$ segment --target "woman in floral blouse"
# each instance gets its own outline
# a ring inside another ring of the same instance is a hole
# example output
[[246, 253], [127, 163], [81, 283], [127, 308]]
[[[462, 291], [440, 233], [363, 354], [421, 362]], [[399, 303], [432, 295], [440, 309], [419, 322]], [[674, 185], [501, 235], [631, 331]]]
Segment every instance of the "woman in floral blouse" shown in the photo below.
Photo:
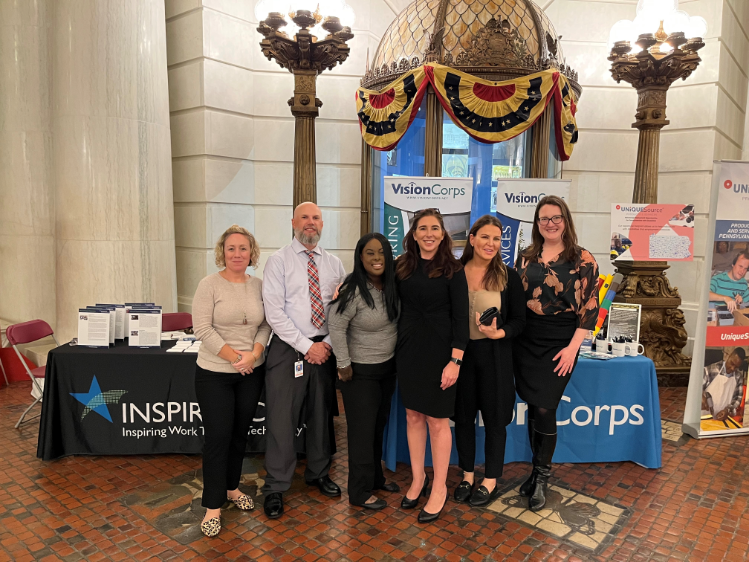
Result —
[[528, 428], [533, 457], [533, 472], [520, 489], [520, 494], [529, 498], [529, 508], [533, 511], [540, 511], [546, 503], [546, 487], [556, 443], [556, 410], [576, 364], [580, 346], [587, 332], [595, 327], [598, 315], [598, 266], [592, 255], [577, 244], [577, 237], [569, 208], [563, 199], [555, 196], [545, 196], [539, 202], [535, 211], [531, 245], [521, 253], [515, 266], [521, 278], [527, 299], [526, 326], [521, 336], [514, 339], [514, 354], [517, 393], [528, 405]]

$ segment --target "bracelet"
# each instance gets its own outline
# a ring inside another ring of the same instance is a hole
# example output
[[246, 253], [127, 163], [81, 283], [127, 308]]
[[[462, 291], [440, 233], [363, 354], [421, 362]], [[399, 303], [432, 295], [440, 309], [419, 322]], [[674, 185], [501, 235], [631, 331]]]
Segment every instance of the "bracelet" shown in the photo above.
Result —
[[242, 360], [242, 356], [241, 354], [237, 354], [237, 358], [234, 363], [236, 364], [237, 363], [241, 361]]

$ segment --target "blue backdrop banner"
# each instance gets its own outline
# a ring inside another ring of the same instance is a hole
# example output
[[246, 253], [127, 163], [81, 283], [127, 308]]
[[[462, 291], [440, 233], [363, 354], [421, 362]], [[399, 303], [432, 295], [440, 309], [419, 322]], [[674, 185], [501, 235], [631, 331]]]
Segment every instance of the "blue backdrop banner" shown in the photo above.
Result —
[[[641, 356], [616, 358], [604, 361], [580, 358], [557, 411], [558, 441], [553, 463], [585, 463], [631, 461], [648, 468], [659, 468], [661, 464], [661, 418], [657, 382], [654, 364], [650, 359]], [[410, 463], [406, 433], [405, 410], [396, 389], [384, 441], [384, 459], [389, 470], [395, 470], [396, 462]], [[527, 432], [527, 405], [517, 397], [513, 419], [508, 428], [505, 462], [531, 461], [531, 454]], [[484, 428], [480, 416], [477, 422], [476, 465], [484, 464]], [[458, 465], [457, 452], [453, 443], [451, 464]], [[427, 444], [426, 465], [431, 466], [431, 447]]]

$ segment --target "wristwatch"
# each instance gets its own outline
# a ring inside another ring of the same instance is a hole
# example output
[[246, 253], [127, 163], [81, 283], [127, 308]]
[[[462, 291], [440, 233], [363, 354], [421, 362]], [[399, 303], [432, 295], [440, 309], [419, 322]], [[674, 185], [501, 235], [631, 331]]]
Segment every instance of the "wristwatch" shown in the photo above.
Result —
[[455, 357], [453, 357], [449, 360], [459, 366], [462, 365], [462, 360]]

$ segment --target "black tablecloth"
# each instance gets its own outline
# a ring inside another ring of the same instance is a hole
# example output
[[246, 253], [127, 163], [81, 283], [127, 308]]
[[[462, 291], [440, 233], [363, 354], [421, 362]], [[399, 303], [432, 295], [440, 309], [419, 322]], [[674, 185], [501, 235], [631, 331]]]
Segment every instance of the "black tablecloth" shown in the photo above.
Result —
[[167, 353], [175, 342], [162, 342], [162, 348], [137, 348], [118, 341], [116, 347], [102, 348], [64, 345], [49, 351], [40, 426], [37, 456], [45, 460], [76, 454], [96, 455], [170, 453], [200, 453], [202, 448], [202, 425], [194, 389], [194, 378], [197, 353]]

